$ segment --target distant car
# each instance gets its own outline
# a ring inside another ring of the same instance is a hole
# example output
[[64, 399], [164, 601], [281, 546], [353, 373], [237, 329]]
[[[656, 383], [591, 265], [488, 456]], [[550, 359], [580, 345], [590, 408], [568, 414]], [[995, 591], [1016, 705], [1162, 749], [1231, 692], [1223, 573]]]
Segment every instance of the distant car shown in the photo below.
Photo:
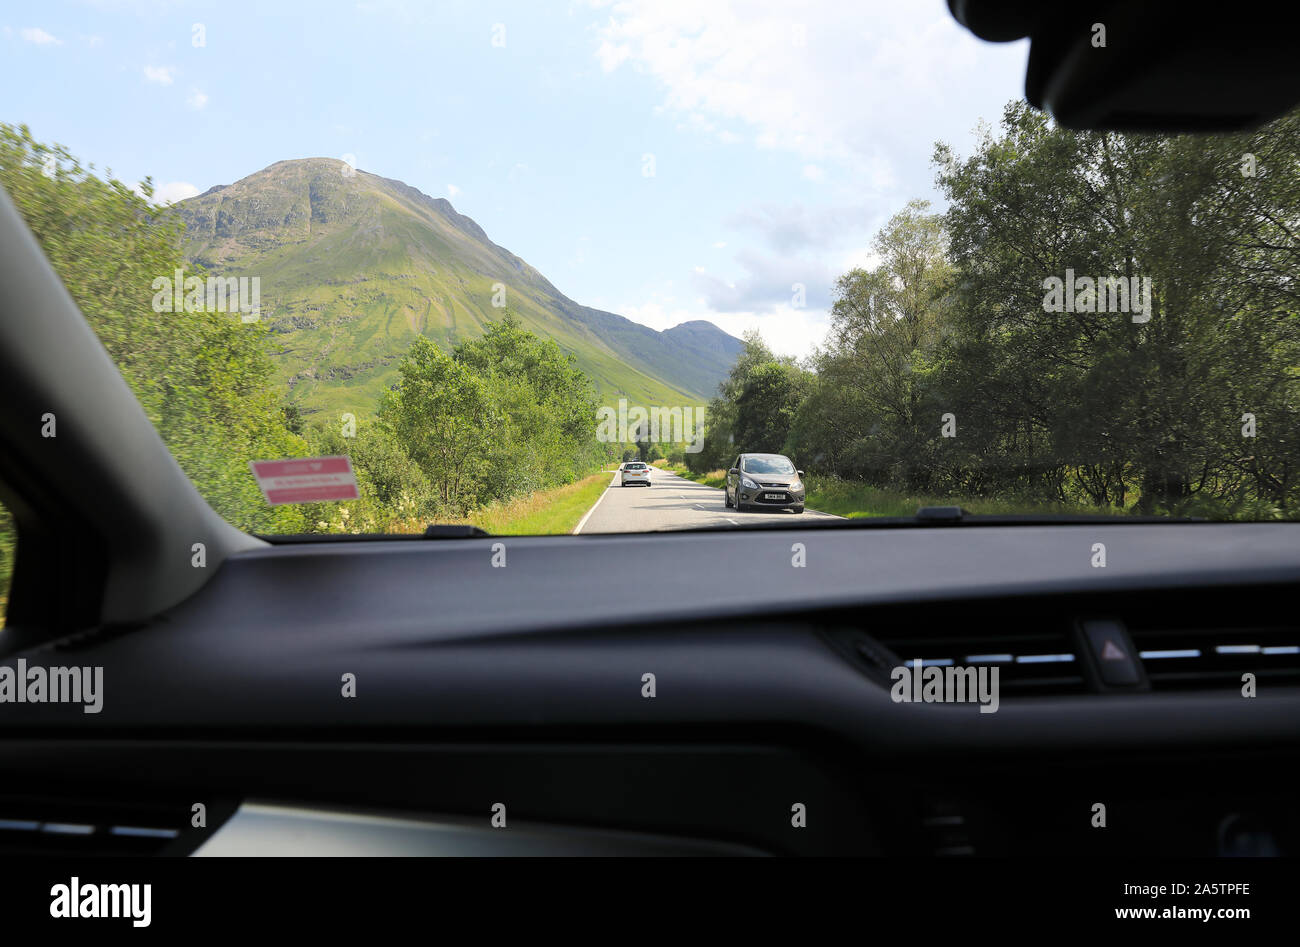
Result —
[[629, 462], [622, 465], [621, 469], [621, 486], [627, 486], [631, 484], [642, 484], [648, 487], [652, 485], [649, 466], [642, 462]]
[[796, 514], [804, 511], [805, 487], [802, 481], [803, 471], [797, 470], [792, 461], [783, 455], [760, 453], [745, 453], [737, 456], [727, 474], [724, 490], [725, 507], [734, 507], [739, 513], [753, 508], [792, 509]]

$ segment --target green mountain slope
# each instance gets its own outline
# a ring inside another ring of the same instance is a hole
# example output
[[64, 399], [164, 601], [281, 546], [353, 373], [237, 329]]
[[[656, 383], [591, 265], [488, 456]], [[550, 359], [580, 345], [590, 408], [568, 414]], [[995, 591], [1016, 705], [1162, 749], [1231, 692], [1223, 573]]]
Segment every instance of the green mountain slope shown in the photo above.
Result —
[[632, 404], [693, 404], [706, 402], [742, 347], [740, 342], [709, 323], [696, 321], [661, 333], [616, 315], [581, 306], [561, 294], [533, 266], [493, 243], [473, 220], [457, 213], [447, 200], [432, 198], [405, 184], [361, 171], [346, 175], [339, 160], [315, 158], [279, 162], [232, 185], [217, 187], [174, 206], [186, 222], [187, 256], [216, 276], [260, 276], [262, 316], [280, 343], [279, 366], [291, 399], [305, 410], [372, 412], [382, 391], [394, 381], [396, 362], [418, 332], [446, 347], [481, 334], [484, 322], [500, 320], [504, 311], [492, 304], [504, 284], [506, 305], [528, 329], [555, 340], [594, 381], [604, 404], [625, 396]]

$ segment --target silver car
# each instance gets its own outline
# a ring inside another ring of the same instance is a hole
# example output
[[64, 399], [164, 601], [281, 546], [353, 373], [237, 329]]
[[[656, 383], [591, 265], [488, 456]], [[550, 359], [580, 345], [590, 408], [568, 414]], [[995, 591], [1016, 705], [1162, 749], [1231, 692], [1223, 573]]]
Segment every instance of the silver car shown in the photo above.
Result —
[[805, 488], [802, 480], [803, 471], [797, 469], [791, 460], [783, 455], [760, 453], [745, 453], [737, 456], [727, 474], [724, 492], [725, 507], [733, 507], [740, 513], [752, 508], [790, 509], [797, 513], [804, 512]]
[[651, 486], [651, 476], [649, 466], [642, 462], [629, 462], [622, 465], [621, 469], [621, 486], [627, 486], [631, 484]]

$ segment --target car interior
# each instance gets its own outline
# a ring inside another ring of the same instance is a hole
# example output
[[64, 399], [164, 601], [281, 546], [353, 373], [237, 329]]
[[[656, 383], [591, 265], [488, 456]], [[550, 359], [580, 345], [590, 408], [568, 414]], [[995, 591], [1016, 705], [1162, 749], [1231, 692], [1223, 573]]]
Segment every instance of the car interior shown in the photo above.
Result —
[[[6, 194], [0, 193], [0, 488], [19, 534], [0, 665], [102, 667], [99, 703], [9, 703], [0, 709], [0, 856], [436, 855], [971, 856], [1250, 856], [1300, 854], [1300, 809], [1292, 776], [1300, 747], [1300, 523], [1126, 517], [972, 516], [955, 507], [811, 526], [803, 516], [722, 530], [523, 536], [450, 528], [409, 535], [314, 537], [248, 534], [219, 517], [182, 471]], [[1253, 128], [1300, 101], [1300, 66], [1290, 34], [1264, 13], [1204, 22], [1180, 4], [1065, 4], [948, 0], [955, 19], [983, 41], [1031, 40], [1024, 97], [1068, 128], [1202, 133]], [[1001, 655], [997, 712], [967, 703], [897, 700], [900, 667], [921, 671]], [[1108, 57], [1086, 56], [1088, 23], [1109, 22]], [[635, 580], [611, 574], [611, 564], [635, 562]], [[89, 832], [23, 830], [48, 825], [97, 827]]]

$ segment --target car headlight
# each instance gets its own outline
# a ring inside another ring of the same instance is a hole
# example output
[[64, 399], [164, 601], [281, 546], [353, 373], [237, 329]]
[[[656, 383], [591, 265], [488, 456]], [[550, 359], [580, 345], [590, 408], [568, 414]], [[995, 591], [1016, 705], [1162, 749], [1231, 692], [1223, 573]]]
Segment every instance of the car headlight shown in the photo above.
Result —
[[757, 489], [757, 484], [753, 481], [748, 478], [742, 477], [741, 480], [742, 486], [749, 489]]
[[800, 480], [796, 478], [795, 480], [790, 483], [789, 488], [791, 490], [797, 491], [802, 489], [803, 485]]

